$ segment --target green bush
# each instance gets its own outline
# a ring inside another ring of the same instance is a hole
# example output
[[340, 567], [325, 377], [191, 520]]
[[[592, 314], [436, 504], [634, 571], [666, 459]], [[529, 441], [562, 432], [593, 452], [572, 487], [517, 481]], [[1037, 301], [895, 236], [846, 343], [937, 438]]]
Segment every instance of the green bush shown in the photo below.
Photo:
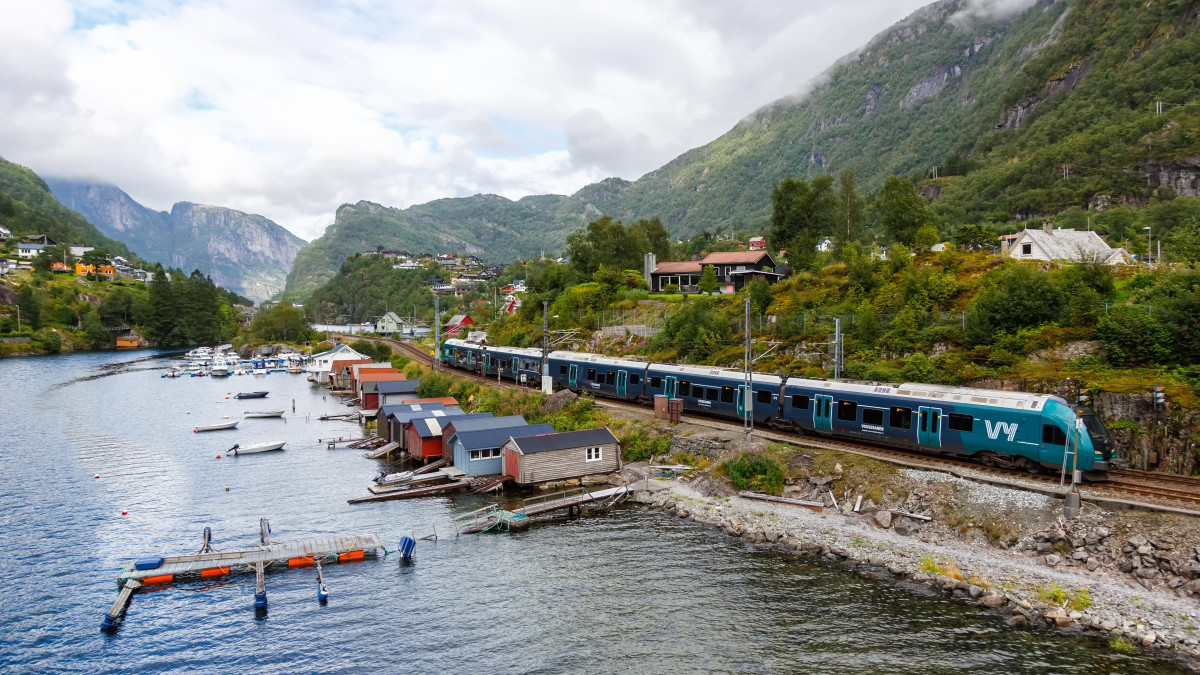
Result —
[[780, 462], [760, 451], [745, 451], [726, 463], [725, 468], [733, 484], [740, 490], [748, 490], [764, 492], [768, 494], [777, 495], [782, 494], [785, 475], [784, 469]]
[[635, 428], [621, 439], [623, 460], [628, 462], [645, 461], [652, 457], [665, 455], [670, 451], [671, 443], [671, 438], [669, 434], [657, 434], [641, 428]]
[[63, 343], [61, 334], [55, 330], [47, 329], [41, 329], [33, 333], [32, 338], [32, 342], [35, 346], [39, 346], [44, 350], [50, 353], [60, 353]]

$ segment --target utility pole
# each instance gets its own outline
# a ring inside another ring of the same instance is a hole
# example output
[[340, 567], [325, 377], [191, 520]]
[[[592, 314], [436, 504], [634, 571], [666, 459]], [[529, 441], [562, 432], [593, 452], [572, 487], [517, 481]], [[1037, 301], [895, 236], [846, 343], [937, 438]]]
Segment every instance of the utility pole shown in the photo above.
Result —
[[753, 409], [754, 401], [752, 389], [752, 344], [750, 332], [750, 300], [748, 296], [744, 302], [744, 314], [745, 318], [744, 329], [744, 386], [743, 403], [744, 429], [749, 440], [753, 432]]
[[541, 383], [543, 393], [548, 394], [552, 394], [552, 381], [549, 369], [548, 357], [549, 347], [548, 318], [548, 301], [544, 300], [543, 305], [542, 361], [541, 376], [542, 374]]
[[840, 319], [835, 317], [835, 332], [833, 344], [834, 379], [840, 379], [841, 369], [842, 339], [840, 329]]
[[435, 310], [434, 317], [435, 347], [434, 351], [433, 368], [438, 369], [440, 358], [440, 297], [435, 293]]

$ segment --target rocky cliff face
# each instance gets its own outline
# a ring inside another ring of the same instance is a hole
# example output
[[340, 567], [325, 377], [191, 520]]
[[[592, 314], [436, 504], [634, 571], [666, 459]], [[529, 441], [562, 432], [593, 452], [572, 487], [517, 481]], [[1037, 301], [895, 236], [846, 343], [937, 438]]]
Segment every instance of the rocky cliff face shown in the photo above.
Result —
[[48, 179], [51, 190], [66, 206], [79, 212], [108, 236], [123, 241], [141, 257], [189, 272], [195, 268], [212, 277], [215, 283], [256, 301], [267, 299], [282, 290], [296, 254], [306, 243], [267, 218], [222, 207], [178, 202], [169, 213], [145, 208], [115, 186]]

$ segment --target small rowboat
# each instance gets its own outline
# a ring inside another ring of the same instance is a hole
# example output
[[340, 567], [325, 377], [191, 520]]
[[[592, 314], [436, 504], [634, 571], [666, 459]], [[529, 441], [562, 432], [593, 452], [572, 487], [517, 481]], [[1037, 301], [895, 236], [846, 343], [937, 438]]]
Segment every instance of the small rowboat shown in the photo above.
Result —
[[279, 450], [283, 450], [286, 442], [268, 442], [249, 445], [243, 447], [236, 444], [228, 451], [234, 455], [259, 453]]
[[240, 392], [234, 396], [237, 399], [267, 398], [269, 392], [265, 391], [257, 391], [255, 392]]
[[204, 432], [235, 429], [240, 421], [234, 421], [215, 425], [199, 426], [194, 427], [194, 432]]
[[285, 412], [284, 410], [280, 410], [276, 411], [244, 411], [245, 418], [281, 418]]

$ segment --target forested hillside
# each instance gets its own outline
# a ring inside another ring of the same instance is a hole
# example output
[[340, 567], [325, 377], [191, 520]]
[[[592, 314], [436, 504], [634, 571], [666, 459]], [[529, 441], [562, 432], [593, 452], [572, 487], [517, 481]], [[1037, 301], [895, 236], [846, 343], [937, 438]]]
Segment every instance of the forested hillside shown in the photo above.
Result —
[[45, 234], [59, 244], [79, 243], [102, 248], [111, 254], [134, 257], [123, 243], [106, 237], [82, 216], [62, 205], [54, 196], [44, 181], [35, 173], [29, 169], [0, 158], [0, 225], [10, 229], [15, 239], [22, 240], [28, 234]]

